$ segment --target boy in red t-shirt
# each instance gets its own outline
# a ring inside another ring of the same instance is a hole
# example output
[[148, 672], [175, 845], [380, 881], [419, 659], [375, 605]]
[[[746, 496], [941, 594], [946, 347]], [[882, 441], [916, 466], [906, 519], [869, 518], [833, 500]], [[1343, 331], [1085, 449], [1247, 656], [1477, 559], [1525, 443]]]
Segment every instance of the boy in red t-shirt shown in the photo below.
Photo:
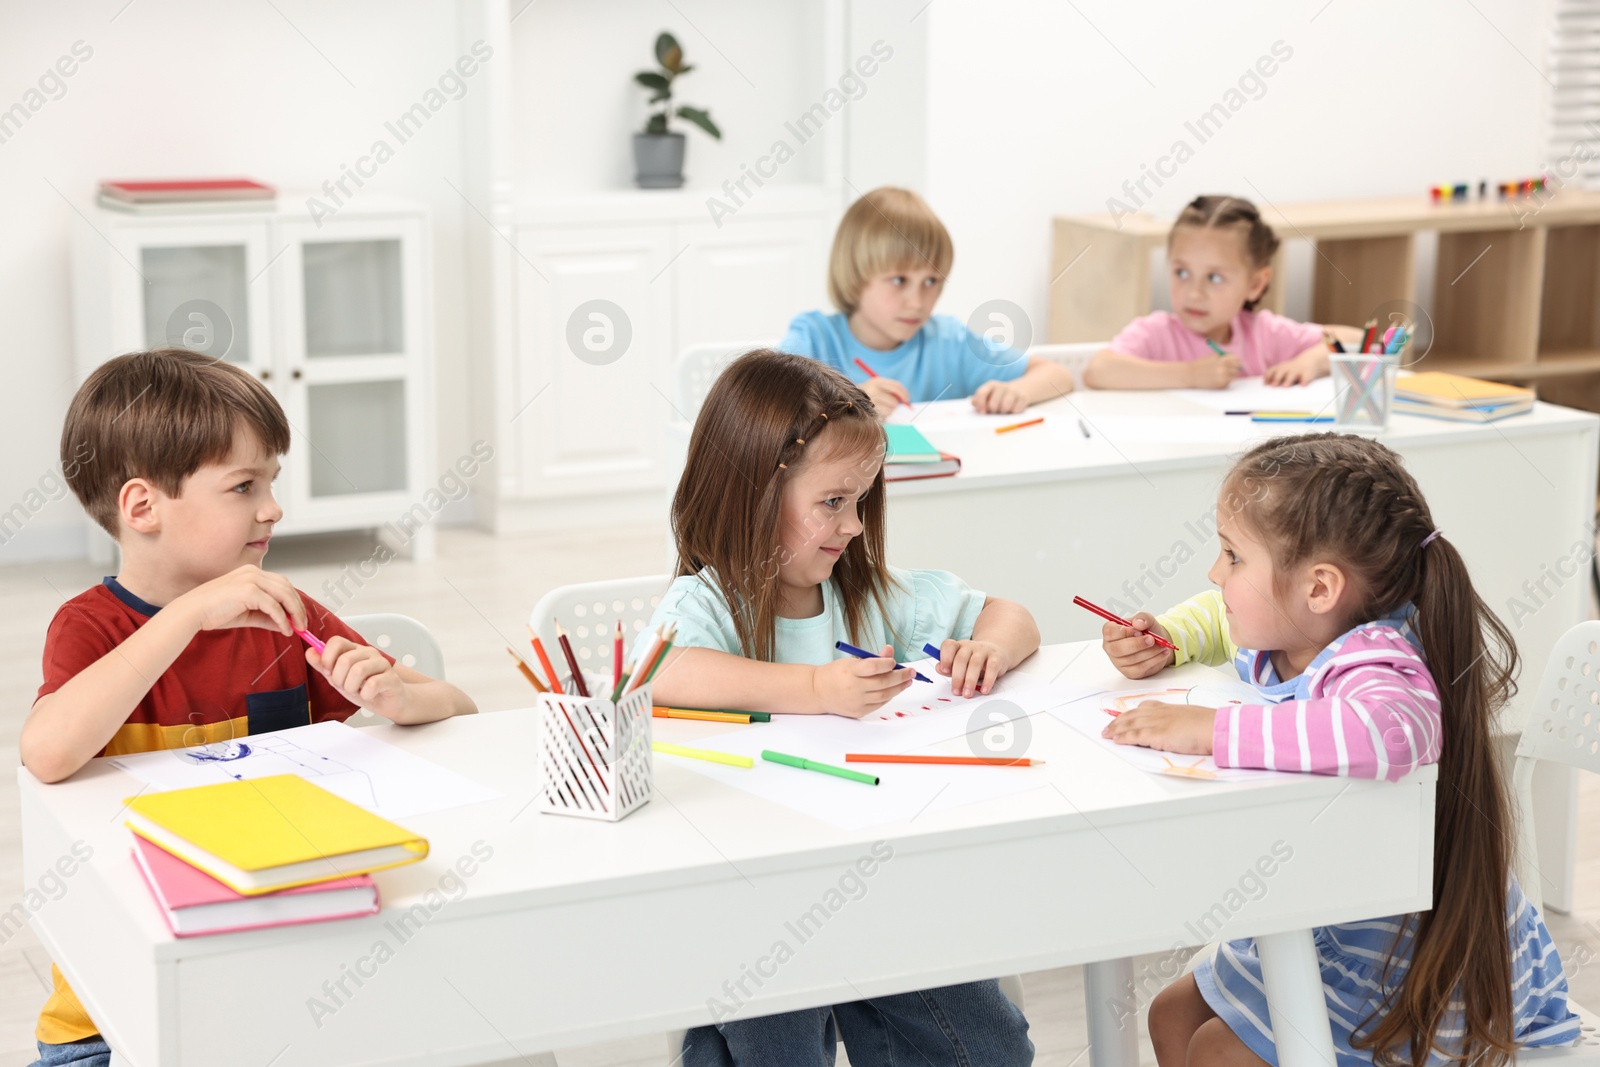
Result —
[[[44, 680], [20, 736], [19, 751], [27, 769], [46, 783], [64, 780], [97, 756], [181, 747], [346, 717], [363, 707], [398, 723], [419, 723], [477, 711], [472, 701], [455, 686], [420, 674], [369, 646], [327, 609], [260, 565], [281, 512], [271, 488], [290, 443], [289, 424], [275, 399], [253, 376], [229, 364], [184, 350], [165, 349], [117, 357], [98, 367], [76, 393], [66, 417], [61, 446], [66, 480], [90, 516], [119, 542], [121, 572], [63, 604], [49, 625], [43, 659]], [[41, 1066], [104, 1067], [110, 1051], [57, 968], [51, 967], [55, 987], [36, 1028]], [[306, 630], [326, 642], [321, 654], [305, 646], [295, 630]]]

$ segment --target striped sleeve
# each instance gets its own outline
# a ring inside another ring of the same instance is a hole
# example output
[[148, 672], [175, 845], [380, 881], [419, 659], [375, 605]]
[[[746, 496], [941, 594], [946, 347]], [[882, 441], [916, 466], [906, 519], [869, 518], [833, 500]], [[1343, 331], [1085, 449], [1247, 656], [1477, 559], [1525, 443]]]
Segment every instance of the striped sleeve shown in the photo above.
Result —
[[1420, 765], [1437, 761], [1440, 750], [1441, 713], [1436, 685], [1418, 653], [1401, 634], [1389, 627], [1376, 626], [1352, 632], [1338, 651], [1311, 677], [1308, 698], [1273, 704], [1219, 707], [1213, 727], [1213, 756], [1218, 766], [1305, 772], [1395, 781]]
[[1197, 662], [1216, 667], [1225, 666], [1232, 662], [1238, 651], [1228, 633], [1224, 604], [1220, 590], [1212, 589], [1184, 601], [1158, 617], [1156, 621], [1167, 633], [1178, 649], [1175, 655], [1175, 666], [1190, 662]]

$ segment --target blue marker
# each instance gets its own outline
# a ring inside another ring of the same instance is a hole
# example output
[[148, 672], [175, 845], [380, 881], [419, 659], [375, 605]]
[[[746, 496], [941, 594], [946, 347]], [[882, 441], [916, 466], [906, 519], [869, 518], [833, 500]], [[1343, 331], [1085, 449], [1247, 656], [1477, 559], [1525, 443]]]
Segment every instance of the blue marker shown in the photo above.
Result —
[[[843, 641], [838, 641], [835, 646], [837, 650], [862, 659], [882, 658], [876, 654], [869, 652], [851, 645]], [[930, 683], [932, 681], [919, 672], [913, 671], [916, 680]], [[904, 665], [896, 663], [896, 669], [905, 669]]]

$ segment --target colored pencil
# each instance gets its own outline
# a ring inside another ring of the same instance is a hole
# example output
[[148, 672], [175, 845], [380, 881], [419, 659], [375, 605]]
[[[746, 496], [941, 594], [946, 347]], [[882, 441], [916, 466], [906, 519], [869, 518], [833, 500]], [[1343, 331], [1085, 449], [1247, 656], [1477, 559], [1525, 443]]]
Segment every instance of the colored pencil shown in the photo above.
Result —
[[653, 705], [653, 713], [675, 713], [666, 717], [681, 717], [678, 713], [710, 714], [725, 718], [737, 716], [743, 716], [753, 723], [766, 723], [771, 721], [771, 713], [755, 711], [747, 711], [735, 709], [710, 709], [682, 708], [667, 706]]
[[[868, 364], [858, 357], [852, 360], [869, 378], [874, 379], [880, 377]], [[907, 406], [912, 406], [909, 401], [906, 401]], [[899, 407], [899, 401], [895, 406]]]
[[[838, 641], [835, 646], [837, 650], [862, 659], [883, 658], [878, 655], [856, 647], [843, 641]], [[914, 676], [916, 680], [924, 682], [931, 682], [931, 680], [919, 672], [914, 671]], [[902, 664], [896, 663], [895, 669], [909, 669]]]
[[799, 769], [813, 771], [875, 786], [880, 782], [879, 776], [871, 775], [770, 750], [762, 750], [761, 759]]
[[584, 698], [589, 698], [590, 694], [569, 641], [567, 633], [561, 625], [558, 620], [554, 620], [558, 643], [564, 655], [570, 670], [576, 694]]
[[663, 638], [661, 649], [652, 663], [644, 678], [644, 683], [649, 683], [660, 669], [674, 642], [676, 631], [675, 624], [669, 627]]
[[621, 620], [617, 619], [613, 649], [613, 688], [619, 684], [623, 668], [623, 633]]
[[324, 642], [320, 639], [306, 630], [296, 629], [295, 633], [300, 637], [314, 650], [320, 655], [325, 651], [326, 646]]
[[656, 718], [738, 723], [749, 724], [752, 720], [748, 714], [727, 713], [668, 708], [653, 705], [652, 716]]
[[1028, 420], [995, 428], [995, 433], [999, 434], [1008, 432], [1041, 424], [1046, 420], [1042, 416]]
[[1342, 354], [1347, 351], [1341, 341], [1330, 332], [1324, 332], [1324, 338], [1325, 342], [1333, 352]]
[[1306, 418], [1317, 414], [1309, 411], [1276, 411], [1254, 410], [1232, 410], [1224, 412], [1226, 416], [1236, 416], [1290, 418]]
[[622, 695], [624, 688], [632, 675], [632, 668], [631, 666], [624, 669], [619, 679], [614, 686], [610, 698], [611, 702], [616, 703]]
[[1363, 354], [1367, 354], [1372, 343], [1377, 330], [1377, 320], [1374, 317], [1365, 324], [1363, 336], [1359, 352]]
[[749, 757], [724, 753], [711, 750], [693, 748], [660, 742], [652, 742], [653, 751], [748, 769], [754, 768], [754, 760]]
[[1014, 758], [926, 755], [903, 755], [860, 753], [850, 753], [845, 756], [845, 762], [868, 763], [926, 764], [968, 765], [987, 766], [1023, 766], [1042, 765], [1045, 761], [1028, 758]]
[[530, 625], [528, 629], [531, 645], [539, 661], [549, 680], [551, 692], [559, 694], [564, 693], [559, 676], [548, 656], [541, 640]]
[[1251, 417], [1251, 422], [1262, 423], [1331, 423], [1337, 421], [1334, 415], [1304, 415], [1258, 414]]
[[[1125, 627], [1132, 628], [1132, 623], [1088, 601], [1080, 596], [1074, 596], [1073, 603], [1090, 611], [1109, 621]], [[1177, 651], [1176, 645], [1152, 631], [1144, 631], [1161, 646], [1173, 651]]]
[[1220, 357], [1228, 355], [1223, 347], [1213, 340], [1207, 338], [1207, 344], [1215, 354]]
[[630, 692], [641, 684], [649, 671], [650, 665], [654, 663], [664, 642], [664, 635], [662, 630], [657, 628], [650, 643], [642, 656], [633, 663], [631, 670], [631, 679], [624, 687], [624, 693]]
[[519, 670], [523, 675], [535, 688], [539, 692], [543, 693], [548, 691], [546, 686], [542, 684], [535, 673], [527, 664], [514, 650], [507, 646], [507, 650], [515, 662]]

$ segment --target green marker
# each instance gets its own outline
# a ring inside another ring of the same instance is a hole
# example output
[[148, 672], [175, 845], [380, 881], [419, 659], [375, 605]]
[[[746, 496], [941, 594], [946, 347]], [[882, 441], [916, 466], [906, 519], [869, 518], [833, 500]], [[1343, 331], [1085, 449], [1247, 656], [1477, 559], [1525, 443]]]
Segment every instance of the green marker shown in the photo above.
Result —
[[777, 763], [800, 769], [818, 772], [874, 786], [879, 784], [880, 779], [876, 776], [769, 750], [763, 750], [761, 754], [763, 760]]

